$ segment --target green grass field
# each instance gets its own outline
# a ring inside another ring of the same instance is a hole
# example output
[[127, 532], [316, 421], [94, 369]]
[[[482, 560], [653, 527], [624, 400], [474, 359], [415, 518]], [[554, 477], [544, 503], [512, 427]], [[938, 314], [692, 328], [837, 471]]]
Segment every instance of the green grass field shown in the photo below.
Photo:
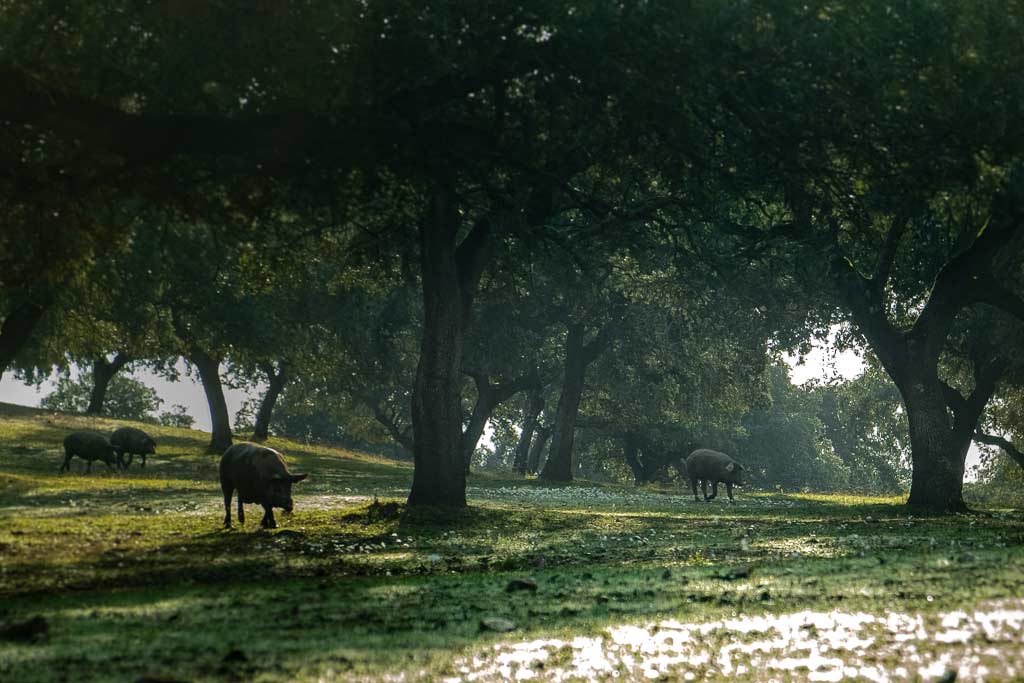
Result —
[[[407, 681], [568, 680], [932, 680], [953, 669], [965, 680], [1024, 680], [1024, 516], [1014, 510], [935, 518], [910, 517], [896, 499], [842, 496], [761, 494], [739, 489], [736, 504], [695, 502], [681, 490], [578, 485], [551, 487], [532, 481], [477, 475], [470, 480], [468, 513], [454, 519], [403, 510], [412, 467], [350, 452], [271, 440], [289, 459], [291, 469], [312, 474], [294, 489], [296, 510], [269, 533], [258, 529], [259, 508], [250, 507], [245, 528], [223, 531], [216, 456], [205, 453], [207, 434], [145, 425], [160, 445], [146, 467], [112, 474], [99, 462], [87, 476], [79, 459], [61, 476], [61, 439], [73, 429], [111, 430], [118, 422], [0, 406], [0, 635], [0, 682], [67, 681]], [[9, 628], [33, 617], [46, 619], [47, 635], [22, 639]]]

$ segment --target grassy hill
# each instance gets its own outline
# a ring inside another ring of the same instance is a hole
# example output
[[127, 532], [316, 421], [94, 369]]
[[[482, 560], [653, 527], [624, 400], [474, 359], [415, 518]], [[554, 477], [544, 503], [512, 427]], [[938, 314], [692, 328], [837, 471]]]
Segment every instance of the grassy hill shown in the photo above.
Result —
[[[76, 458], [69, 473], [59, 474], [62, 438], [74, 429], [110, 430], [125, 423], [0, 405], [0, 681], [266, 681], [505, 680], [517, 672], [542, 680], [656, 679], [739, 680], [810, 680], [823, 671], [859, 671], [870, 666], [898, 681], [955, 665], [969, 681], [971, 671], [1024, 672], [1020, 649], [1024, 580], [1024, 520], [1018, 512], [926, 519], [909, 517], [895, 499], [739, 493], [736, 505], [695, 503], [684, 492], [578, 485], [559, 486], [477, 475], [469, 483], [470, 511], [455, 518], [403, 509], [412, 467], [358, 453], [271, 439], [295, 471], [309, 471], [310, 479], [294, 487], [296, 510], [270, 532], [258, 529], [259, 509], [251, 507], [243, 529], [222, 530], [223, 506], [216, 475], [218, 455], [205, 453], [208, 434], [139, 424], [157, 438], [159, 454], [125, 472], [111, 472], [96, 462], [90, 475]], [[804, 659], [778, 673], [780, 632]], [[18, 626], [37, 616], [48, 627], [46, 636], [23, 638]], [[962, 643], [941, 630], [961, 613], [969, 620]]]

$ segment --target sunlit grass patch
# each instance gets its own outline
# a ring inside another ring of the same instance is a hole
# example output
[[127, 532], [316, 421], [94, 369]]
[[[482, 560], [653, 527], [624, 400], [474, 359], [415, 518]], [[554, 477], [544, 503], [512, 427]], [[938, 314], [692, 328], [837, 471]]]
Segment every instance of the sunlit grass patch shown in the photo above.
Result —
[[986, 603], [970, 614], [960, 611], [929, 615], [884, 611], [880, 614], [840, 611], [812, 611], [693, 622], [672, 620], [649, 624], [609, 626], [596, 636], [526, 640], [499, 644], [455, 662], [455, 673], [446, 681], [565, 680], [596, 681], [618, 678], [626, 680], [773, 680], [778, 679], [902, 681], [936, 680], [947, 671], [958, 671], [964, 679], [1012, 680], [1024, 671], [1024, 651], [1014, 646], [1024, 638], [1024, 601]]

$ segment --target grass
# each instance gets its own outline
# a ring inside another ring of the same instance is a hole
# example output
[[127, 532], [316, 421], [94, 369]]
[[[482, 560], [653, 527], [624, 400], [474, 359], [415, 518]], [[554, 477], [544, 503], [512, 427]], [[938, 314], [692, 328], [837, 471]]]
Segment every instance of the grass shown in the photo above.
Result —
[[[295, 487], [296, 511], [271, 532], [258, 530], [259, 511], [251, 506], [245, 529], [221, 530], [223, 508], [216, 480], [217, 456], [205, 453], [206, 434], [142, 425], [158, 440], [158, 455], [124, 473], [108, 473], [99, 462], [90, 476], [76, 459], [69, 474], [59, 474], [61, 438], [72, 429], [112, 430], [119, 422], [0, 407], [0, 626], [41, 615], [49, 624], [49, 637], [32, 642], [0, 638], [0, 681], [137, 680], [217, 681], [504, 680], [527, 647], [540, 648], [518, 669], [542, 680], [665, 677], [723, 680], [763, 680], [768, 664], [735, 650], [753, 637], [740, 635], [728, 620], [803, 614], [815, 633], [826, 628], [806, 614], [917, 615], [930, 633], [955, 614], [1011, 605], [1024, 588], [1024, 520], [1018, 512], [927, 518], [909, 517], [898, 499], [842, 496], [762, 494], [741, 490], [736, 505], [695, 503], [684, 492], [578, 485], [557, 487], [479, 474], [469, 480], [470, 510], [457, 518], [402, 509], [412, 468], [362, 454], [271, 440], [288, 458], [292, 471], [310, 471], [311, 478]], [[971, 657], [971, 643], [954, 645], [931, 638], [914, 641], [924, 664], [900, 677], [899, 640], [875, 633], [876, 651], [869, 654], [897, 680], [911, 680], [946, 656]], [[647, 633], [643, 652], [661, 632], [699, 648], [675, 664], [663, 657], [650, 676], [616, 633]], [[1016, 631], [985, 633], [1005, 675], [1021, 662], [1019, 622]], [[486, 630], [480, 622], [495, 617], [516, 625], [511, 634]], [[512, 579], [534, 579], [537, 590], [505, 591]], [[783, 680], [813, 680], [814, 667], [795, 668]], [[587, 664], [594, 641], [602, 651], [604, 669]], [[720, 661], [723, 648], [745, 663], [730, 670]], [[870, 656], [852, 649], [839, 659], [852, 666]], [[701, 638], [682, 637], [678, 621], [703, 630]]]

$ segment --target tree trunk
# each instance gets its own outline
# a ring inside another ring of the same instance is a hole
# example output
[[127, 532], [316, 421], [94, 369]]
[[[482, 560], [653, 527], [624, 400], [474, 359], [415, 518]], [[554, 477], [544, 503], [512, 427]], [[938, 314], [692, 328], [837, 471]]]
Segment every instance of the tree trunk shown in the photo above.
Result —
[[640, 449], [636, 438], [632, 434], [628, 433], [623, 435], [623, 452], [625, 461], [633, 473], [635, 487], [647, 482], [647, 473], [643, 464], [640, 459]]
[[15, 307], [6, 317], [0, 327], [0, 377], [5, 372], [28, 341], [34, 329], [45, 313], [49, 305], [49, 300], [44, 301], [26, 301]]
[[282, 361], [278, 365], [276, 370], [272, 364], [267, 364], [263, 369], [268, 377], [268, 388], [261, 402], [255, 423], [252, 437], [254, 441], [263, 442], [268, 438], [271, 419], [274, 406], [288, 380], [286, 364]]
[[555, 414], [554, 432], [548, 459], [541, 474], [541, 478], [550, 481], [571, 481], [573, 477], [572, 457], [575, 429], [579, 405], [584, 387], [586, 366], [583, 341], [584, 329], [581, 324], [570, 324], [565, 345], [565, 363], [562, 388]]
[[478, 395], [469, 421], [463, 434], [462, 449], [465, 473], [469, 475], [473, 455], [477, 445], [484, 432], [488, 420], [498, 403], [495, 388], [485, 379], [483, 383], [477, 382]]
[[935, 512], [962, 512], [967, 510], [963, 497], [963, 482], [966, 456], [970, 443], [970, 439], [955, 438], [946, 404], [938, 387], [926, 392], [921, 384], [904, 394], [910, 430], [913, 469], [911, 488], [908, 503], [910, 507]]
[[459, 243], [461, 217], [452, 178], [442, 169], [437, 169], [429, 214], [420, 221], [420, 251], [424, 305], [421, 349], [412, 398], [412, 416], [414, 440], [414, 476], [408, 504], [462, 508], [466, 507], [465, 486], [466, 479], [462, 443], [463, 418], [461, 400], [463, 338], [466, 323], [471, 313], [474, 294], [495, 246], [495, 235], [522, 219], [520, 212], [495, 211], [482, 216]]
[[106, 394], [111, 380], [130, 360], [127, 354], [119, 351], [112, 361], [108, 362], [105, 357], [96, 358], [93, 363], [93, 377], [94, 385], [90, 395], [90, 401], [86, 411], [87, 415], [95, 415], [102, 414]]
[[496, 408], [516, 394], [539, 382], [538, 374], [535, 370], [526, 373], [515, 379], [498, 384], [492, 384], [488, 375], [482, 372], [468, 372], [474, 379], [477, 391], [477, 399], [469, 422], [463, 434], [463, 455], [465, 463], [465, 472], [469, 473], [473, 455], [486, 427], [488, 421]]
[[228, 412], [219, 373], [220, 360], [203, 352], [193, 351], [190, 355], [189, 359], [196, 367], [200, 375], [210, 411], [212, 428], [209, 452], [222, 452], [232, 445], [232, 437]]
[[536, 429], [536, 437], [530, 449], [527, 465], [527, 471], [532, 474], [537, 474], [540, 469], [541, 457], [543, 453], [544, 449], [552, 435], [553, 430], [549, 426], [539, 425]]
[[525, 475], [528, 469], [531, 441], [537, 428], [539, 416], [543, 409], [545, 403], [542, 390], [538, 388], [527, 393], [525, 402], [523, 426], [516, 449], [513, 468], [518, 474]]
[[414, 474], [408, 504], [461, 508], [466, 506], [464, 465], [462, 443], [461, 369], [464, 326], [464, 301], [455, 245], [459, 220], [452, 192], [445, 187], [434, 191], [431, 214], [420, 224], [422, 282], [424, 301], [424, 316], [421, 349], [412, 398], [412, 415], [414, 439]]

